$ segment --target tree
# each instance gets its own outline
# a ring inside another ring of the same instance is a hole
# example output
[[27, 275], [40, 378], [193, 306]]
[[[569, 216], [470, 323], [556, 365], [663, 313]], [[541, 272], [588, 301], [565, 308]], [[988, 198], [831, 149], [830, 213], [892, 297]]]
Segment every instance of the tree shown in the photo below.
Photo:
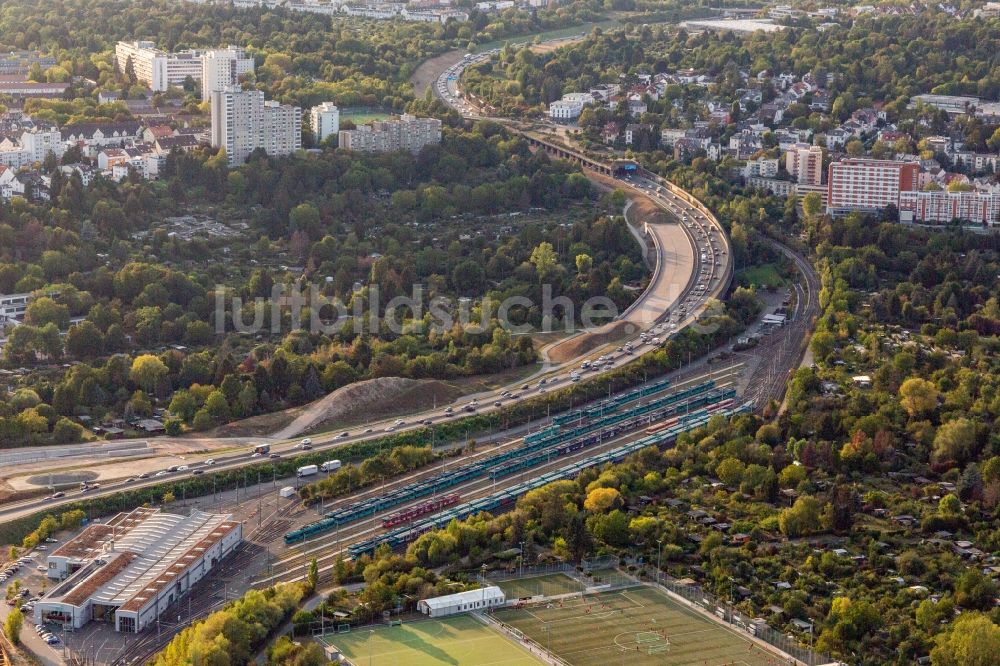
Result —
[[959, 498], [954, 495], [949, 493], [941, 498], [939, 502], [938, 509], [939, 513], [952, 516], [960, 514], [962, 506]]
[[80, 424], [76, 423], [65, 417], [61, 417], [56, 423], [53, 428], [53, 438], [56, 443], [69, 443], [79, 441], [83, 435], [83, 428]]
[[162, 499], [162, 504], [169, 504], [175, 501], [175, 496], [172, 491], [168, 491], [163, 494]]
[[974, 423], [967, 418], [961, 417], [947, 422], [939, 428], [934, 438], [932, 456], [934, 460], [939, 462], [950, 461], [961, 463], [970, 458], [976, 445], [976, 431]]
[[847, 153], [850, 157], [862, 157], [865, 153], [865, 148], [862, 141], [854, 139], [847, 142], [845, 149]]
[[319, 211], [315, 206], [310, 203], [302, 203], [291, 210], [289, 214], [289, 227], [291, 232], [303, 232], [310, 238], [317, 238], [320, 234], [321, 229], [320, 224], [321, 220]]
[[818, 360], [822, 360], [831, 354], [834, 348], [835, 340], [833, 334], [827, 331], [817, 331], [814, 335], [810, 345], [811, 350]]
[[823, 210], [822, 199], [820, 195], [814, 192], [812, 192], [805, 195], [802, 200], [803, 211], [807, 218], [812, 218], [820, 214]]
[[187, 390], [183, 389], [175, 392], [169, 405], [169, 411], [185, 421], [190, 421], [194, 416], [198, 407], [196, 396]]
[[592, 543], [589, 531], [587, 529], [584, 514], [581, 512], [576, 512], [571, 518], [567, 530], [566, 540], [568, 549], [574, 561], [580, 561], [587, 553], [590, 549]]
[[25, 314], [25, 324], [41, 327], [49, 323], [55, 324], [60, 329], [64, 329], [68, 326], [70, 317], [69, 308], [65, 305], [58, 303], [50, 297], [43, 296], [34, 300], [27, 308]]
[[452, 283], [454, 287], [459, 293], [468, 294], [479, 294], [485, 285], [486, 275], [484, 268], [478, 262], [468, 259], [456, 265], [452, 272]]
[[618, 490], [613, 488], [595, 488], [589, 492], [584, 502], [584, 508], [589, 511], [600, 513], [608, 511], [621, 503], [621, 496]]
[[161, 379], [167, 375], [169, 371], [167, 367], [157, 356], [149, 354], [145, 354], [137, 357], [133, 360], [129, 374], [129, 379], [142, 388], [148, 393], [154, 392], [157, 385]]
[[986, 611], [993, 608], [997, 593], [997, 584], [976, 569], [968, 569], [957, 581], [955, 587], [955, 601], [958, 606], [969, 609]]
[[20, 645], [20, 632], [23, 625], [23, 614], [19, 607], [13, 607], [4, 622], [4, 633], [13, 645]]
[[205, 402], [204, 408], [213, 419], [217, 422], [223, 422], [229, 420], [231, 415], [230, 412], [229, 404], [224, 395], [220, 390], [216, 390], [209, 395]]
[[936, 387], [933, 383], [918, 377], [911, 377], [904, 381], [899, 390], [901, 404], [912, 418], [923, 417], [936, 409], [940, 394]]
[[530, 261], [534, 266], [540, 282], [544, 282], [554, 274], [558, 265], [558, 258], [551, 243], [547, 242], [542, 242], [533, 250], [530, 256]]
[[593, 263], [593, 258], [588, 254], [583, 253], [576, 255], [575, 262], [578, 274], [582, 276], [588, 275], [592, 269]]
[[311, 590], [315, 591], [317, 588], [319, 580], [319, 572], [317, 558], [312, 558], [309, 565], [307, 582]]
[[990, 666], [996, 663], [996, 657], [1000, 652], [1000, 627], [986, 615], [981, 613], [966, 613], [959, 616], [946, 631], [936, 637], [936, 644], [930, 655], [933, 666]]
[[722, 483], [729, 487], [739, 487], [742, 481], [745, 470], [745, 466], [743, 462], [735, 458], [726, 458], [720, 463], [716, 469], [716, 474]]
[[802, 496], [797, 499], [793, 506], [782, 511], [779, 517], [779, 526], [783, 534], [791, 538], [812, 534], [820, 529], [822, 505], [816, 498], [809, 496]]

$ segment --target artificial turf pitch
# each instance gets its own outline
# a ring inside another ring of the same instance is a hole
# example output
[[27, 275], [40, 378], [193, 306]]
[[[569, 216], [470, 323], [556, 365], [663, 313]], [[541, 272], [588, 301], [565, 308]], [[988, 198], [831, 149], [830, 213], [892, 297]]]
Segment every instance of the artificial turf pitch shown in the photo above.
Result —
[[583, 587], [579, 582], [563, 573], [554, 573], [502, 581], [494, 583], [504, 591], [507, 599], [516, 599], [541, 595], [548, 597], [582, 591]]
[[521, 646], [469, 615], [458, 615], [438, 620], [423, 620], [390, 627], [380, 627], [371, 632], [366, 627], [346, 633], [326, 635], [324, 642], [334, 645], [355, 664], [377, 666], [537, 666], [542, 663]]
[[609, 666], [619, 664], [634, 666], [660, 665], [671, 666], [774, 666], [788, 664], [786, 660], [757, 646], [742, 631], [721, 625], [650, 587], [637, 587], [624, 590], [528, 606], [520, 609], [510, 608], [494, 611], [494, 617], [517, 629], [540, 646], [551, 651], [573, 666]]

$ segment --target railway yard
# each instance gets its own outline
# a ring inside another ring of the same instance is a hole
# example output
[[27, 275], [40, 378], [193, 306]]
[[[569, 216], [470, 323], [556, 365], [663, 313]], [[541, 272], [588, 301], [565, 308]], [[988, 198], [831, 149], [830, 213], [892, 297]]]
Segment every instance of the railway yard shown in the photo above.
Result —
[[[288, 550], [271, 564], [270, 572], [257, 579], [256, 584], [302, 579], [313, 557], [318, 561], [321, 580], [328, 574], [339, 556], [356, 556], [372, 550], [383, 542], [399, 548], [426, 531], [479, 511], [501, 509], [529, 490], [554, 479], [575, 475], [572, 465], [589, 466], [627, 455], [623, 448], [645, 439], [643, 446], [666, 443], [680, 432], [702, 423], [710, 414], [733, 409], [734, 383], [742, 366], [738, 364], [703, 377], [693, 377], [673, 385], [658, 381], [645, 393], [636, 390], [605, 404], [597, 404], [578, 414], [569, 415], [547, 428], [502, 444], [474, 457], [447, 463], [432, 471], [414, 474], [328, 506], [323, 513], [308, 511], [315, 519], [287, 532], [282, 539]], [[454, 494], [462, 499], [435, 513], [427, 508]], [[644, 431], [668, 419], [676, 419], [673, 428], [647, 435]], [[413, 522], [399, 520], [400, 511], [412, 517]], [[601, 457], [620, 448], [610, 459]], [[264, 544], [281, 548], [281, 543]]]

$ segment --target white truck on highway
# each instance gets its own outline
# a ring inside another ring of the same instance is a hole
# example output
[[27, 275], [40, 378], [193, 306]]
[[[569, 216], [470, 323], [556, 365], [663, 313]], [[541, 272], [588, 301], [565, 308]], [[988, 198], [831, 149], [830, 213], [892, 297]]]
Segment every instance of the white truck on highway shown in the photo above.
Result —
[[324, 472], [331, 472], [336, 470], [340, 468], [342, 464], [340, 460], [331, 460], [323, 463], [322, 462], [321, 469]]
[[293, 497], [296, 493], [296, 489], [292, 486], [284, 486], [279, 492], [280, 497], [284, 498], [288, 498]]
[[318, 473], [319, 469], [317, 465], [313, 464], [314, 465], [310, 465], [299, 467], [296, 472], [296, 476], [301, 478], [302, 477], [314, 475]]

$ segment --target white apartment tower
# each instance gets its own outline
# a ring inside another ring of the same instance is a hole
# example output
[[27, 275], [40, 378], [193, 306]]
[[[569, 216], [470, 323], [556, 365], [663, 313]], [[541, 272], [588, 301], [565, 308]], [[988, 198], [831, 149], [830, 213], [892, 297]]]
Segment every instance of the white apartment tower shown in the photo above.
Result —
[[786, 171], [797, 180], [798, 184], [819, 186], [822, 182], [823, 168], [823, 153], [821, 147], [807, 144], [797, 143], [790, 147], [786, 155]]
[[272, 101], [265, 101], [263, 92], [255, 90], [244, 90], [239, 86], [231, 86], [211, 92], [211, 142], [214, 147], [226, 149], [229, 166], [241, 166], [255, 149], [262, 148], [271, 156], [287, 155], [301, 148], [301, 108], [282, 104]]
[[310, 113], [311, 125], [317, 142], [321, 142], [331, 135], [337, 135], [339, 131], [339, 111], [338, 107], [328, 102], [324, 102], [312, 108]]
[[202, 100], [210, 100], [211, 93], [239, 83], [239, 77], [254, 71], [255, 67], [253, 58], [248, 56], [244, 51], [230, 45], [227, 49], [208, 50], [201, 54], [202, 66], [201, 80], [202, 88]]

